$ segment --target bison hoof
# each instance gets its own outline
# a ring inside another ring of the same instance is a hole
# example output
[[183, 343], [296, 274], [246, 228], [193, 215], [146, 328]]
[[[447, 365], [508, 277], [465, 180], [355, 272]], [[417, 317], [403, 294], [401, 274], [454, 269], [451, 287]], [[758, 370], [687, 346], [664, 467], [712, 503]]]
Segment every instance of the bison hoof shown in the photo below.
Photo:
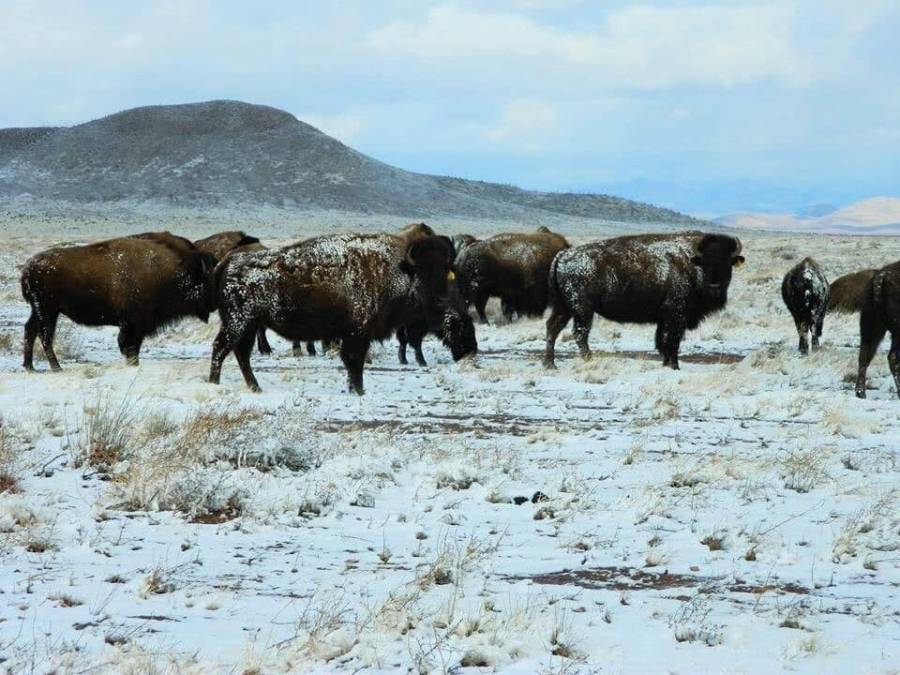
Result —
[[866, 399], [866, 393], [864, 389], [857, 389], [855, 393], [856, 393], [856, 397], [862, 399]]
[[543, 367], [547, 370], [557, 370], [557, 367], [554, 361], [552, 360], [545, 359], [543, 362]]

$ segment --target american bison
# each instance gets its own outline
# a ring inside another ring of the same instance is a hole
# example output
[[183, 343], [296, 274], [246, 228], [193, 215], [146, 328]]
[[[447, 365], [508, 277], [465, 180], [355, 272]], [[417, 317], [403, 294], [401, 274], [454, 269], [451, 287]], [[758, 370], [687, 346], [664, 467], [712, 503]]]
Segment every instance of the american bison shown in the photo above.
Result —
[[888, 359], [890, 370], [894, 379], [898, 395], [900, 397], [900, 262], [897, 262], [875, 271], [864, 292], [860, 315], [860, 344], [858, 358], [858, 371], [856, 385], [856, 397], [866, 398], [866, 377], [867, 369], [879, 346], [886, 332], [890, 331], [891, 343]]
[[247, 385], [256, 392], [260, 388], [249, 363], [253, 336], [260, 327], [269, 327], [290, 340], [339, 339], [341, 357], [346, 369], [350, 391], [363, 394], [363, 369], [370, 342], [387, 338], [399, 328], [426, 319], [430, 329], [437, 330], [444, 317], [448, 295], [448, 279], [452, 271], [452, 248], [445, 238], [424, 234], [413, 236], [406, 232], [396, 235], [386, 234], [321, 236], [278, 250], [229, 255], [215, 270], [215, 286], [222, 327], [213, 344], [210, 382], [219, 383], [223, 359], [233, 350]]
[[466, 304], [473, 304], [482, 323], [488, 322], [485, 312], [486, 302], [492, 297], [500, 297], [506, 314], [509, 318], [514, 311], [520, 314], [539, 316], [543, 314], [548, 302], [547, 278], [551, 262], [558, 252], [570, 247], [565, 238], [543, 227], [532, 233], [505, 233], [471, 243], [464, 247], [457, 261], [457, 270], [460, 290]]
[[[217, 262], [221, 262], [227, 255], [237, 252], [256, 251], [267, 250], [258, 238], [248, 235], [242, 231], [224, 231], [193, 242], [201, 250], [211, 254], [215, 257]], [[272, 349], [267, 339], [265, 329], [260, 329], [256, 337], [258, 351], [262, 354], [272, 354]]]
[[31, 314], [25, 325], [23, 364], [26, 369], [33, 370], [33, 343], [39, 335], [51, 369], [61, 369], [53, 348], [54, 334], [59, 313], [77, 323], [90, 326], [110, 325], [119, 326], [118, 346], [130, 364], [137, 364], [142, 342], [161, 328], [187, 316], [195, 316], [205, 322], [215, 309], [208, 282], [215, 263], [213, 256], [198, 249], [188, 240], [163, 231], [114, 239], [86, 245], [54, 248], [38, 253], [27, 261], [21, 275], [22, 295], [31, 306]]
[[546, 323], [545, 367], [555, 368], [555, 340], [570, 318], [574, 318], [574, 334], [582, 357], [589, 358], [588, 336], [595, 313], [614, 322], [657, 323], [655, 343], [665, 365], [678, 369], [678, 352], [685, 330], [696, 328], [705, 317], [725, 306], [733, 267], [744, 263], [739, 239], [728, 235], [687, 232], [683, 233], [626, 236], [592, 243], [561, 251], [552, 262], [549, 278], [552, 311]]
[[830, 284], [827, 307], [827, 313], [852, 314], [860, 311], [864, 303], [867, 288], [877, 270], [873, 269], [865, 269], [842, 276]]
[[781, 290], [782, 297], [793, 318], [799, 337], [799, 351], [803, 354], [807, 354], [809, 350], [808, 334], [811, 334], [813, 351], [818, 349], [828, 300], [829, 290], [828, 282], [820, 267], [814, 259], [807, 257], [788, 271], [783, 280]]
[[[477, 342], [474, 325], [460, 296], [454, 281], [451, 280], [447, 304], [440, 326], [435, 332], [450, 350], [455, 361], [467, 355], [477, 353]], [[398, 341], [398, 357], [401, 364], [407, 365], [406, 349], [408, 344], [413, 347], [417, 365], [427, 366], [422, 349], [422, 340], [430, 332], [427, 320], [424, 317], [418, 321], [399, 328], [396, 334]]]

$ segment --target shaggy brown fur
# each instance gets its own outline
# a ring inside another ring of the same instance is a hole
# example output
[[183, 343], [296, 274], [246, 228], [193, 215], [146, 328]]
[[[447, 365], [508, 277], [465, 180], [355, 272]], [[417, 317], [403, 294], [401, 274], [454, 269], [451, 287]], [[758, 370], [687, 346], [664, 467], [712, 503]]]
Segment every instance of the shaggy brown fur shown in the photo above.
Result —
[[705, 317], [725, 306], [733, 267], [742, 263], [741, 242], [735, 237], [697, 232], [674, 234], [625, 236], [588, 244], [560, 252], [553, 261], [550, 274], [552, 312], [546, 323], [545, 367], [554, 368], [555, 342], [559, 333], [570, 319], [574, 319], [574, 334], [583, 359], [590, 356], [588, 338], [594, 314], [621, 323], [656, 323], [656, 347], [663, 358], [663, 364], [679, 369], [678, 352], [685, 330], [696, 328]]
[[831, 283], [828, 297], [827, 312], [844, 313], [856, 313], [860, 311], [865, 301], [866, 290], [877, 269], [866, 269], [842, 276]]
[[186, 316], [196, 316], [205, 322], [214, 308], [208, 286], [209, 276], [215, 264], [214, 257], [197, 249], [189, 240], [164, 232], [125, 237], [86, 245], [50, 249], [35, 255], [24, 266], [21, 278], [22, 294], [33, 310], [25, 326], [23, 364], [26, 369], [33, 370], [33, 344], [38, 334], [52, 369], [58, 370], [60, 365], [53, 349], [53, 341], [58, 317], [61, 313], [77, 323], [90, 326], [109, 325], [119, 326], [118, 347], [129, 363], [137, 364], [142, 340], [166, 325]]
[[222, 361], [233, 350], [247, 385], [256, 392], [260, 388], [249, 364], [253, 336], [260, 327], [269, 327], [290, 340], [339, 339], [341, 357], [347, 371], [350, 391], [363, 394], [363, 369], [370, 342], [385, 339], [399, 328], [426, 319], [430, 329], [438, 331], [445, 312], [452, 261], [452, 248], [444, 237], [418, 236], [408, 243], [409, 231], [400, 234], [320, 236], [279, 250], [231, 255], [216, 268], [216, 296], [223, 325], [214, 343], [209, 381], [219, 383]]
[[486, 324], [485, 306], [490, 297], [500, 297], [503, 304], [505, 316], [511, 317], [513, 312], [535, 316], [542, 315], [548, 303], [548, 293], [547, 280], [551, 262], [559, 251], [569, 248], [569, 244], [563, 236], [552, 232], [545, 227], [541, 227], [534, 234], [505, 233], [471, 243], [463, 249], [457, 262], [459, 285], [464, 301], [468, 304], [474, 304], [481, 322]]
[[867, 369], [887, 331], [891, 333], [891, 344], [888, 356], [889, 367], [895, 382], [896, 392], [900, 397], [900, 262], [896, 262], [874, 272], [870, 281], [863, 292], [863, 301], [860, 313], [860, 342], [856, 388], [856, 395], [860, 398], [866, 398], [866, 381]]

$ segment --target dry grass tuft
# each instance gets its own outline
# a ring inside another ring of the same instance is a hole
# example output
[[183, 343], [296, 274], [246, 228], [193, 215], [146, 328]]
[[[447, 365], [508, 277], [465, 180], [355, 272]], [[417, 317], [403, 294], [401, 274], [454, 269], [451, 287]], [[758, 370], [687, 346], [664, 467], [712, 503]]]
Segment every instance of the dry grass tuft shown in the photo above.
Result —
[[84, 405], [77, 436], [68, 439], [67, 445], [73, 457], [73, 462], [76, 467], [89, 466], [100, 472], [109, 472], [113, 466], [124, 459], [133, 442], [133, 430], [136, 417], [134, 402], [127, 391], [120, 401], [114, 403], [109, 394], [101, 393], [97, 394], [92, 403]]

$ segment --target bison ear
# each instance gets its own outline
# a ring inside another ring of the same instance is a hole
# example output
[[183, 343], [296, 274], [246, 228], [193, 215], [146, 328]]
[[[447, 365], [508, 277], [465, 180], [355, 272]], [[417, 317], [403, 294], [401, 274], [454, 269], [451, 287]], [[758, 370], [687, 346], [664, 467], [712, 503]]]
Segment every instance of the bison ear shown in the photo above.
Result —
[[740, 267], [744, 264], [745, 260], [744, 256], [738, 255], [733, 257], [732, 262], [733, 266], [736, 268]]

